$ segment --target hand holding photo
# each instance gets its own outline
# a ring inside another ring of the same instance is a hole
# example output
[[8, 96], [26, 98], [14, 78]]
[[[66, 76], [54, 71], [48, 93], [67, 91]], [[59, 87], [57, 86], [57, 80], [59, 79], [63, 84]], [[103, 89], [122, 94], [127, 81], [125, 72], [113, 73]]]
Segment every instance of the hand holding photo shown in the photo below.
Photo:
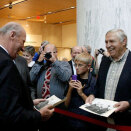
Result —
[[66, 100], [66, 98], [62, 99], [59, 98], [54, 95], [53, 95], [47, 99], [45, 100], [47, 101], [41, 102], [37, 105], [36, 104], [35, 109], [40, 110], [40, 109], [48, 104], [48, 105], [52, 105], [54, 107], [60, 104]]
[[117, 102], [109, 100], [103, 99], [95, 98], [92, 103], [92, 104], [87, 103], [79, 107], [80, 108], [91, 113], [102, 116], [107, 117], [109, 117], [116, 109], [115, 107], [114, 109], [114, 104], [118, 103]]

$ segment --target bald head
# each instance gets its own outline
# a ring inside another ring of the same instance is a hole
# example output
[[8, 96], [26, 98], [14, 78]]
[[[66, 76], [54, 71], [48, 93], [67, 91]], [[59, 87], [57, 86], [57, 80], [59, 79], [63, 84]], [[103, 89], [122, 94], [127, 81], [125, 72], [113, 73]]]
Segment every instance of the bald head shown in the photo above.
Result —
[[4, 35], [10, 33], [10, 32], [15, 31], [17, 35], [20, 35], [21, 30], [23, 32], [25, 32], [24, 28], [19, 24], [15, 22], [10, 22], [8, 23], [1, 28], [0, 29], [0, 35]]
[[57, 51], [56, 46], [53, 44], [47, 44], [44, 49], [44, 51], [51, 50], [49, 51], [53, 50]]
[[26, 39], [26, 33], [24, 29], [19, 23], [14, 22], [10, 22], [8, 23], [2, 27], [0, 29], [0, 44], [7, 50], [9, 54], [12, 58], [13, 60], [16, 56], [16, 55], [19, 51], [24, 49], [24, 43]]
[[47, 44], [44, 49], [44, 53], [47, 54], [45, 53], [50, 53], [51, 55], [57, 59], [57, 49], [55, 45], [53, 44]]
[[76, 55], [82, 53], [82, 49], [81, 46], [74, 46], [71, 50], [72, 61], [73, 60], [74, 60]]

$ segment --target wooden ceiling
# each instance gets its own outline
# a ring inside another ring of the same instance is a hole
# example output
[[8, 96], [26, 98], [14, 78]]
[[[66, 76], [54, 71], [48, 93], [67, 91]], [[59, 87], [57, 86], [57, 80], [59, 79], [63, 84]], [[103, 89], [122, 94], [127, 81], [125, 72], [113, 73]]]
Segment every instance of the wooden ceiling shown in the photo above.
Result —
[[[35, 21], [42, 22], [50, 24], [65, 24], [76, 23], [76, 0], [0, 0], [0, 18], [6, 18], [20, 20]], [[10, 9], [9, 7], [10, 4]]]

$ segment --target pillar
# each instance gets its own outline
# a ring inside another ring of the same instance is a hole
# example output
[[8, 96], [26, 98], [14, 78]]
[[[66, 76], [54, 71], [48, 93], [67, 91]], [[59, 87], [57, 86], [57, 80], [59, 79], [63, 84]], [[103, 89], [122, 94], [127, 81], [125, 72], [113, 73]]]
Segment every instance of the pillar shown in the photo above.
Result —
[[116, 28], [120, 28], [124, 30], [127, 35], [128, 39], [128, 48], [131, 49], [131, 0], [77, 0], [77, 44], [80, 45], [88, 44], [89, 45], [92, 47], [92, 51], [94, 51], [94, 49], [103, 48], [105, 49], [105, 35], [107, 31]]

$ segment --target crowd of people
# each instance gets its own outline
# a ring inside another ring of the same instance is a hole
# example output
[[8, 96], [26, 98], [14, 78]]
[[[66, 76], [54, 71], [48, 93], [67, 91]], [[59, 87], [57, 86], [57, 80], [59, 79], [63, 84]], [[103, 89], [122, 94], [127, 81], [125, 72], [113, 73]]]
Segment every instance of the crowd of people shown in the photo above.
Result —
[[[68, 117], [55, 113], [53, 105], [47, 104], [38, 111], [35, 106], [47, 100], [50, 96], [54, 95], [61, 99], [66, 98], [64, 103], [58, 105], [59, 108], [81, 115], [87, 116], [98, 120], [117, 125], [130, 125], [131, 115], [130, 111], [131, 107], [131, 84], [130, 80], [131, 72], [131, 53], [127, 46], [127, 36], [123, 30], [119, 29], [112, 29], [105, 34], [105, 46], [107, 50], [100, 49], [96, 49], [94, 57], [91, 54], [91, 48], [89, 45], [77, 46], [72, 47], [71, 52], [71, 60], [58, 60], [57, 55], [57, 49], [55, 45], [47, 41], [42, 42], [38, 52], [35, 52], [35, 49], [32, 45], [24, 46], [26, 39], [26, 33], [23, 27], [19, 24], [15, 22], [10, 22], [0, 28], [0, 98], [1, 102], [0, 109], [0, 122], [1, 128], [7, 131], [11, 130], [16, 131], [31, 131], [53, 130], [61, 130], [84, 131], [91, 130], [110, 131], [114, 131], [114, 129], [107, 128], [77, 119]], [[92, 114], [79, 108], [82, 105], [86, 103], [91, 103], [96, 98], [105, 99], [115, 101], [119, 102], [113, 106], [117, 108], [111, 116], [107, 118]], [[102, 53], [102, 57], [100, 65], [98, 63], [98, 55]], [[18, 55], [21, 50], [23, 52], [22, 56]], [[78, 78], [74, 80], [72, 77], [74, 75]]]

